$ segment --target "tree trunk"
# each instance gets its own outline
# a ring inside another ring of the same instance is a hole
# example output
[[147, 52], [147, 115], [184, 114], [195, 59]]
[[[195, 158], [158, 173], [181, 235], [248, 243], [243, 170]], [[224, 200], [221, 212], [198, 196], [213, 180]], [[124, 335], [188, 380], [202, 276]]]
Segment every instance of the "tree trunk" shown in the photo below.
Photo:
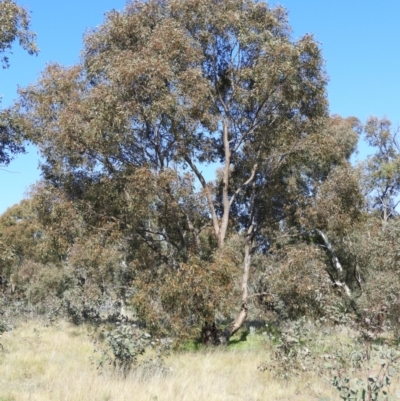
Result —
[[225, 119], [223, 129], [223, 141], [224, 145], [225, 161], [223, 171], [223, 188], [222, 193], [223, 209], [223, 213], [219, 230], [218, 235], [218, 245], [221, 249], [223, 247], [228, 225], [229, 221], [230, 213], [230, 208], [231, 206], [229, 196], [229, 187], [230, 165], [231, 155], [229, 141], [228, 121], [229, 120]]
[[215, 230], [219, 248], [223, 248], [229, 222], [230, 212], [231, 206], [236, 196], [248, 185], [253, 183], [250, 211], [250, 225], [247, 232], [245, 246], [244, 266], [242, 282], [242, 290], [241, 309], [235, 320], [231, 323], [229, 327], [222, 331], [217, 329], [214, 322], [212, 325], [206, 324], [202, 330], [202, 339], [203, 343], [212, 344], [227, 344], [230, 337], [234, 334], [241, 328], [247, 317], [248, 313], [248, 284], [251, 260], [251, 255], [254, 245], [254, 221], [255, 205], [256, 201], [254, 179], [257, 168], [257, 163], [253, 166], [250, 176], [229, 198], [229, 187], [230, 167], [232, 154], [231, 154], [229, 138], [229, 121], [226, 117], [223, 122], [223, 140], [225, 160], [223, 170], [222, 184], [223, 182], [222, 195], [223, 213], [220, 223], [218, 221], [214, 206], [212, 204], [211, 196], [203, 178], [191, 161], [187, 158], [189, 164], [199, 179], [205, 189], [213, 220], [214, 230]]
[[202, 329], [201, 334], [201, 338], [202, 344], [206, 345], [210, 345], [214, 346], [219, 345], [227, 345], [227, 340], [225, 335], [225, 331], [222, 330], [217, 327], [215, 322], [212, 323], [206, 322]]
[[345, 281], [343, 268], [327, 236], [322, 230], [316, 229], [315, 231], [318, 233], [324, 242], [326, 248], [331, 257], [332, 264], [337, 276], [337, 280], [331, 277], [333, 282], [335, 286], [343, 288], [346, 295], [350, 298], [352, 298], [352, 294], [350, 289]]
[[229, 328], [229, 337], [236, 333], [242, 326], [246, 319], [248, 314], [248, 282], [250, 270], [251, 258], [251, 251], [253, 243], [252, 234], [253, 226], [251, 226], [249, 230], [251, 230], [248, 234], [246, 240], [245, 249], [244, 264], [244, 268], [242, 282], [242, 289], [241, 310], [236, 318], [231, 324]]
[[126, 317], [127, 316], [126, 307], [126, 297], [124, 292], [123, 292], [119, 300], [120, 308], [120, 314], [122, 317]]
[[202, 343], [208, 345], [227, 345], [230, 337], [236, 333], [242, 326], [247, 319], [248, 311], [248, 283], [251, 261], [251, 252], [253, 248], [253, 224], [249, 230], [246, 238], [244, 262], [244, 268], [242, 282], [242, 288], [241, 309], [234, 321], [224, 330], [218, 329], [215, 323], [211, 324], [207, 322], [202, 328], [201, 337]]
[[253, 249], [254, 245], [254, 225], [252, 224], [248, 230], [246, 238], [245, 246], [244, 265], [243, 263], [244, 271], [243, 269], [242, 288], [241, 309], [234, 321], [223, 331], [216, 331], [214, 339], [217, 345], [224, 345], [228, 344], [229, 338], [237, 332], [243, 325], [247, 318], [248, 314], [248, 283], [250, 271], [251, 261], [251, 253]]

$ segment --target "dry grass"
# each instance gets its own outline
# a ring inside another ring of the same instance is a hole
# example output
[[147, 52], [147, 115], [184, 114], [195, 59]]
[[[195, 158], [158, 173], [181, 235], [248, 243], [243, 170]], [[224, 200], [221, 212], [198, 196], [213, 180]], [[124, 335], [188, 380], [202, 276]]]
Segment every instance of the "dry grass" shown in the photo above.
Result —
[[0, 352], [0, 401], [47, 400], [55, 401], [102, 400], [150, 401], [205, 400], [209, 401], [236, 400], [244, 401], [269, 400], [301, 400], [338, 399], [334, 389], [322, 380], [305, 376], [300, 379], [289, 382], [278, 381], [268, 372], [260, 373], [257, 369], [258, 364], [267, 359], [267, 352], [261, 349], [217, 350], [178, 353], [171, 356], [167, 361], [172, 370], [170, 374], [148, 377], [140, 371], [130, 374], [126, 379], [110, 373], [99, 374], [91, 360], [93, 356], [93, 345], [85, 327], [76, 327], [66, 323], [61, 323], [56, 327], [44, 327], [39, 322], [22, 324], [12, 332], [3, 334], [4, 353]]

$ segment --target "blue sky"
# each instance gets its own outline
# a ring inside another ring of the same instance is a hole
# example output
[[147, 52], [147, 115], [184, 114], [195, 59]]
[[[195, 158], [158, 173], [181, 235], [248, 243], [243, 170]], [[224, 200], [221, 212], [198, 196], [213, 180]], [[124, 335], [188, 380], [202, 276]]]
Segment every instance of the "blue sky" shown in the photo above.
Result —
[[[306, 33], [311, 33], [320, 44], [326, 61], [326, 69], [330, 79], [328, 90], [331, 113], [346, 116], [354, 115], [364, 122], [369, 115], [386, 116], [396, 125], [400, 125], [400, 25], [400, 1], [394, 0], [302, 0], [269, 1], [270, 5], [280, 4], [289, 10], [289, 21], [293, 29], [293, 38], [296, 39]], [[41, 51], [38, 57], [29, 56], [15, 45], [10, 59], [11, 67], [7, 70], [0, 70], [0, 93], [2, 97], [2, 106], [10, 106], [15, 98], [18, 85], [23, 87], [36, 81], [48, 62], [56, 62], [68, 66], [77, 62], [82, 48], [82, 38], [85, 30], [96, 27], [103, 22], [105, 12], [113, 9], [120, 10], [124, 8], [125, 0], [20, 0], [19, 3], [31, 11], [32, 29], [38, 34], [38, 45]], [[28, 155], [21, 155], [7, 167], [7, 171], [0, 170], [0, 213], [21, 200], [30, 185], [40, 178], [40, 173], [37, 168], [38, 156], [34, 148], [30, 147]], [[359, 158], [363, 158], [368, 151], [362, 144]]]

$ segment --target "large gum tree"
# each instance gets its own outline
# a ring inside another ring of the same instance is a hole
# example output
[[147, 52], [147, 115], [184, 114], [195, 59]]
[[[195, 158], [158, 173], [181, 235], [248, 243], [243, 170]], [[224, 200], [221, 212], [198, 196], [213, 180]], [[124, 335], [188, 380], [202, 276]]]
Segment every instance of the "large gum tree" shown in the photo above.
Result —
[[[150, 187], [157, 186], [154, 205], [148, 207], [149, 219], [137, 221], [134, 208], [125, 206], [123, 220], [106, 200], [103, 212], [97, 200], [98, 217], [108, 215], [111, 221], [118, 221], [119, 230], [131, 230], [131, 238], [158, 252], [157, 263], [164, 263], [174, 275], [190, 260], [190, 255], [204, 256], [204, 232], [214, 237], [214, 252], [221, 252], [226, 246], [229, 237], [235, 234], [242, 249], [242, 276], [240, 308], [236, 318], [220, 336], [223, 342], [240, 328], [247, 316], [249, 299], [248, 286], [252, 255], [256, 252], [267, 252], [271, 239], [267, 236], [274, 230], [284, 230], [303, 203], [299, 201], [312, 195], [312, 185], [325, 180], [331, 167], [337, 165], [348, 156], [340, 147], [343, 135], [331, 136], [327, 127], [326, 75], [319, 45], [309, 34], [293, 41], [286, 11], [280, 7], [270, 8], [266, 3], [248, 0], [151, 0], [129, 2], [124, 11], [108, 13], [104, 24], [86, 35], [81, 62], [69, 69], [56, 64], [49, 65], [38, 82], [21, 91], [21, 99], [18, 106], [23, 117], [26, 133], [39, 148], [43, 158], [44, 179], [50, 184], [76, 198], [90, 182], [108, 182], [120, 180], [125, 203], [140, 198], [128, 177], [134, 173], [145, 200]], [[208, 167], [218, 166], [217, 181], [208, 181], [204, 173]], [[129, 224], [129, 213], [135, 223]]]

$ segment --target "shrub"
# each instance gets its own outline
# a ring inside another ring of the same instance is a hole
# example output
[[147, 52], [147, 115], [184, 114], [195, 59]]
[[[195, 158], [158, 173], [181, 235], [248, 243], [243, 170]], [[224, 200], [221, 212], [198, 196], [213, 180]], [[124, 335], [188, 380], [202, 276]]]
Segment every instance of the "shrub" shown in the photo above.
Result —
[[[170, 342], [166, 340], [153, 339], [151, 335], [138, 328], [136, 324], [123, 320], [115, 326], [110, 329], [105, 328], [102, 332], [103, 342], [96, 341], [96, 347], [95, 351], [100, 352], [101, 356], [98, 362], [100, 368], [104, 367], [107, 365], [111, 366], [116, 370], [121, 372], [125, 375], [132, 369], [139, 366], [151, 372], [165, 370], [164, 359], [169, 348]], [[149, 350], [153, 351], [150, 357], [144, 357], [144, 353], [150, 354]]]

